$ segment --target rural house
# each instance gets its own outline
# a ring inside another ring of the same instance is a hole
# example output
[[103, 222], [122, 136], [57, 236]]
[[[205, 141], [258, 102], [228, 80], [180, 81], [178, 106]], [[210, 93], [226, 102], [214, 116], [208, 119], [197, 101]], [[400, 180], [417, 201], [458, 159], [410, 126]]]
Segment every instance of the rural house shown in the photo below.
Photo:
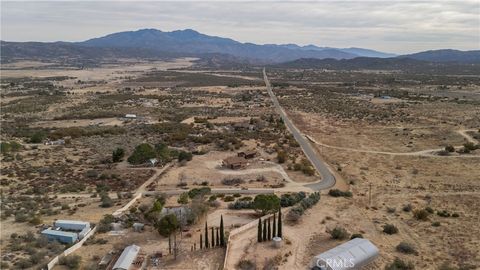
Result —
[[238, 157], [242, 157], [246, 159], [250, 159], [256, 157], [257, 153], [257, 151], [255, 150], [246, 150], [248, 151], [244, 151], [238, 152]]
[[232, 156], [234, 157], [229, 157], [223, 160], [223, 166], [224, 166], [231, 169], [237, 169], [244, 168], [246, 165], [247, 167], [248, 162], [245, 158], [236, 156]]

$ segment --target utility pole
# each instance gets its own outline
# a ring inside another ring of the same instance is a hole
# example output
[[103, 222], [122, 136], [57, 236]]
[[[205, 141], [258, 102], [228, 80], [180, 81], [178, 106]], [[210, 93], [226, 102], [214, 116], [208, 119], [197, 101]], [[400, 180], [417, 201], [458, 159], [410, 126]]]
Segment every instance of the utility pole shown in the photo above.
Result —
[[371, 206], [371, 198], [372, 200], [371, 194], [372, 184], [373, 183], [369, 182], [369, 206]]

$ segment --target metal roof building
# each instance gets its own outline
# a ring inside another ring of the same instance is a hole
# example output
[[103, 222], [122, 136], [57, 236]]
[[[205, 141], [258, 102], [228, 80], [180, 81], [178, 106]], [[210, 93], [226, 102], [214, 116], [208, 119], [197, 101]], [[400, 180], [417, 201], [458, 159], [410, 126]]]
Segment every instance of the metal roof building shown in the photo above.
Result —
[[46, 236], [48, 240], [55, 240], [61, 242], [61, 243], [72, 244], [76, 242], [78, 238], [77, 234], [72, 232], [59, 231], [50, 229], [46, 229], [41, 232], [42, 235]]
[[79, 231], [81, 231], [85, 229], [86, 228], [90, 228], [90, 223], [88, 222], [73, 220], [57, 220], [54, 222], [54, 226], [60, 228], [64, 230]]
[[131, 245], [126, 247], [114, 265], [112, 269], [115, 270], [128, 270], [136, 258], [140, 250], [140, 247], [135, 245]]
[[374, 260], [379, 255], [379, 251], [377, 247], [367, 239], [359, 238], [355, 238], [336, 247], [314, 257], [311, 263], [312, 269], [333, 270], [360, 269]]

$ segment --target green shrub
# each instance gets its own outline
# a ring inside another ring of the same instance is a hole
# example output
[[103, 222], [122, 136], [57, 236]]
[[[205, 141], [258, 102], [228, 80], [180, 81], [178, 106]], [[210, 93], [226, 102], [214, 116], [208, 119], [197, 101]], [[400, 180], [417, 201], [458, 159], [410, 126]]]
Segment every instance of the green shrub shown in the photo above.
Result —
[[412, 270], [414, 269], [414, 265], [410, 262], [405, 262], [398, 258], [394, 258], [396, 259], [390, 264], [385, 267], [385, 270]]
[[202, 187], [200, 188], [194, 188], [189, 191], [188, 192], [188, 196], [192, 199], [197, 197], [201, 197], [211, 193], [211, 189], [208, 187]]
[[277, 211], [280, 207], [280, 199], [274, 194], [260, 194], [256, 196], [253, 202], [253, 208], [257, 211], [259, 211], [264, 215], [268, 213], [272, 213]]
[[237, 269], [242, 270], [255, 270], [256, 268], [255, 264], [249, 260], [248, 260], [242, 259], [244, 260], [240, 260], [237, 265]]
[[455, 150], [454, 146], [450, 145], [446, 145], [448, 146], [445, 146], [445, 151], [450, 153], [455, 151]]
[[253, 207], [253, 205], [251, 201], [244, 201], [238, 200], [233, 203], [230, 203], [228, 206], [229, 209], [237, 210], [242, 209], [252, 209]]
[[352, 197], [352, 193], [349, 191], [344, 191], [346, 192], [336, 189], [333, 189], [329, 190], [328, 194], [333, 197]]
[[100, 206], [103, 208], [108, 208], [113, 206], [113, 201], [109, 196], [107, 192], [100, 194], [101, 198], [101, 202]]
[[343, 227], [338, 227], [337, 225], [330, 233], [332, 239], [341, 240], [348, 239], [350, 235], [349, 234]]
[[38, 131], [34, 133], [33, 133], [30, 138], [29, 141], [31, 143], [42, 143], [42, 142], [45, 138], [46, 136], [44, 132]]
[[168, 236], [179, 228], [179, 224], [177, 218], [174, 214], [169, 214], [160, 219], [160, 220], [155, 226], [157, 229], [160, 235], [167, 237]]
[[177, 202], [181, 204], [187, 204], [189, 200], [188, 192], [185, 192], [181, 194], [178, 199]]
[[81, 257], [78, 255], [68, 255], [70, 256], [65, 256], [60, 258], [59, 263], [60, 265], [64, 265], [69, 269], [79, 269], [79, 268], [81, 261]]
[[414, 211], [414, 214], [413, 214], [416, 219], [419, 220], [425, 221], [428, 220], [429, 212], [424, 209], [420, 209], [422, 210], [418, 210]]
[[234, 197], [229, 195], [230, 196], [225, 196], [223, 199], [224, 202], [231, 202], [235, 200]]
[[124, 157], [125, 153], [124, 149], [120, 148], [116, 148], [112, 153], [112, 161], [114, 162], [118, 162], [122, 161], [123, 157]]
[[180, 151], [178, 155], [178, 161], [180, 162], [185, 160], [187, 161], [191, 161], [193, 156], [192, 153], [183, 151]]
[[146, 143], [142, 143], [136, 147], [134, 151], [127, 160], [128, 160], [129, 163], [134, 164], [141, 164], [145, 163], [149, 160], [156, 157], [156, 153], [154, 149], [150, 144]]
[[477, 149], [477, 145], [475, 145], [475, 144], [471, 142], [468, 142], [463, 145], [465, 147], [463, 148], [470, 151], [468, 152], [473, 151]]
[[11, 142], [1, 142], [0, 145], [0, 150], [1, 154], [4, 154], [10, 152], [15, 152], [21, 149], [22, 145], [14, 141], [9, 141]]
[[285, 151], [277, 151], [277, 157], [278, 163], [285, 163], [286, 159], [287, 159], [287, 155]]
[[351, 239], [359, 238], [363, 238], [363, 235], [359, 233], [354, 233], [356, 234], [352, 234], [350, 238]]
[[390, 213], [395, 213], [396, 212], [396, 208], [394, 207], [387, 207], [387, 212]]
[[414, 246], [413, 245], [406, 242], [401, 242], [396, 246], [396, 250], [399, 252], [406, 254], [417, 254], [417, 252]]
[[439, 227], [441, 225], [440, 222], [436, 221], [432, 223], [432, 226], [435, 227]]
[[439, 211], [437, 211], [437, 215], [441, 217], [450, 217], [450, 213], [447, 212], [449, 211], [443, 210]]
[[392, 224], [387, 224], [383, 226], [383, 232], [390, 235], [398, 233], [398, 228]]
[[403, 206], [402, 210], [405, 212], [410, 212], [413, 208], [411, 204], [407, 204]]
[[306, 197], [306, 193], [304, 192], [300, 192], [296, 193], [291, 193], [283, 194], [281, 195], [280, 200], [281, 207], [287, 207], [292, 206], [296, 204]]

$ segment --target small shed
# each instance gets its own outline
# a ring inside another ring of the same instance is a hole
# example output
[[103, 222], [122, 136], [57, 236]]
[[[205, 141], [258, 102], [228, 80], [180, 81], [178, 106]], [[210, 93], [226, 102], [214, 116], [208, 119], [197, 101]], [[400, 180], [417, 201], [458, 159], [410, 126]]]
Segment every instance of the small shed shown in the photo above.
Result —
[[142, 223], [136, 223], [138, 222], [135, 223], [134, 222], [132, 226], [135, 232], [139, 232], [143, 231], [144, 227], [144, 224]]
[[379, 251], [377, 247], [367, 239], [359, 238], [355, 238], [338, 246], [318, 255], [314, 257], [311, 263], [311, 268], [315, 269], [328, 270], [360, 269], [370, 263], [379, 255]]
[[229, 157], [223, 160], [223, 166], [227, 167], [231, 169], [239, 169], [245, 167], [248, 163], [246, 159], [242, 157], [234, 156], [233, 157]]
[[72, 244], [76, 242], [79, 236], [75, 233], [71, 232], [59, 231], [50, 229], [46, 229], [41, 232], [41, 234], [51, 241], [56, 241], [67, 244]]
[[115, 270], [129, 270], [131, 265], [135, 260], [140, 250], [140, 247], [135, 245], [131, 245], [126, 247], [114, 265], [112, 269]]

